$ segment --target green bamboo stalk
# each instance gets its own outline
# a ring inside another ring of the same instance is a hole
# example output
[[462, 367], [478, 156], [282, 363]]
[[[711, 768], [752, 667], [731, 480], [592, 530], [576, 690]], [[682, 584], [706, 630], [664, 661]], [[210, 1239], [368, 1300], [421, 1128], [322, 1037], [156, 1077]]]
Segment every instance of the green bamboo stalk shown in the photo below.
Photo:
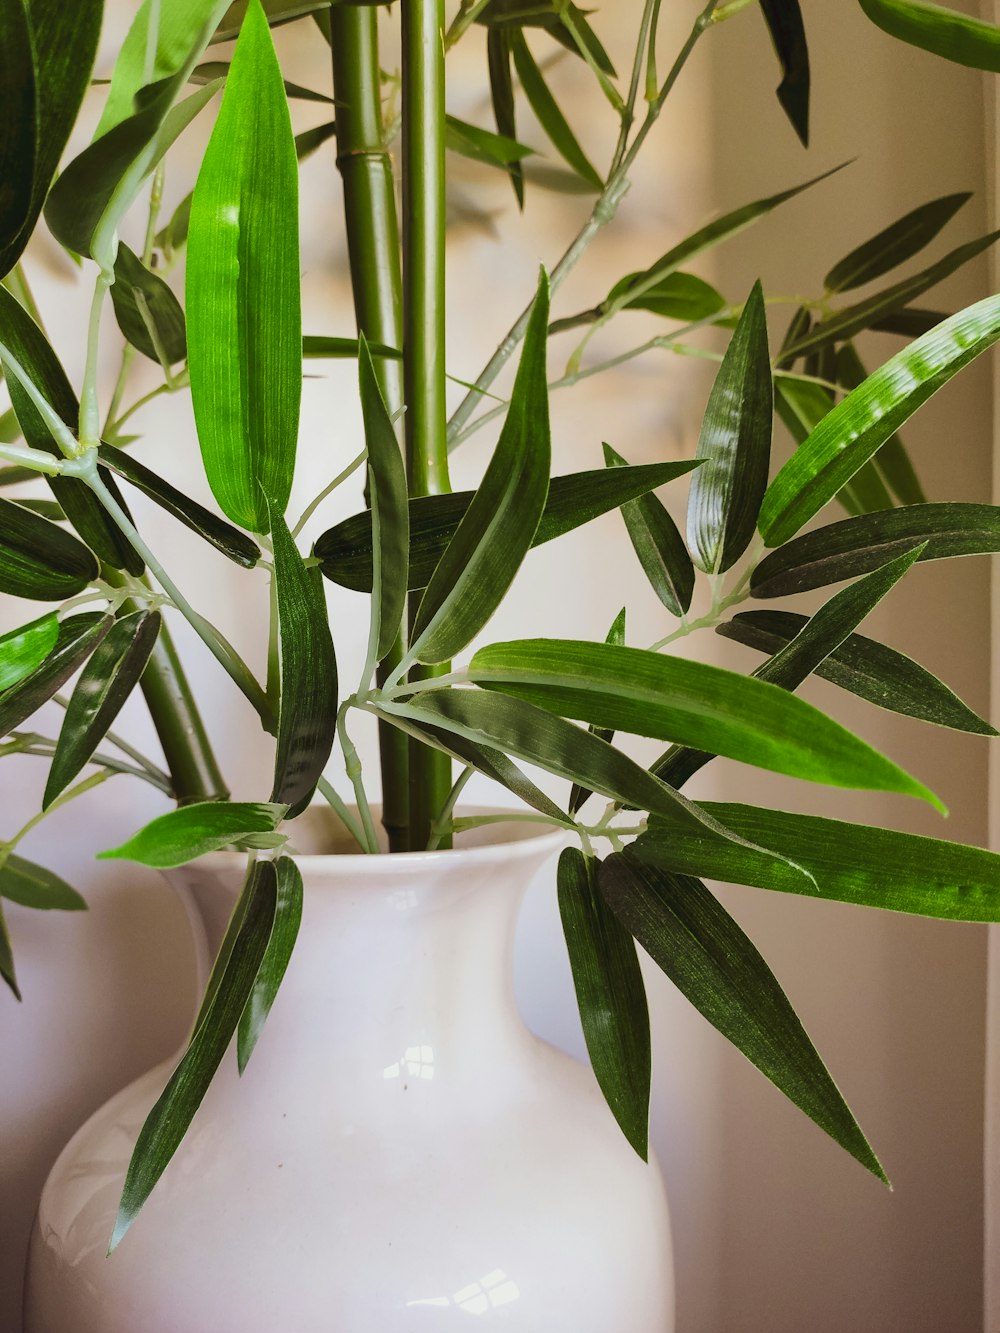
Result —
[[[385, 146], [382, 120], [376, 8], [335, 5], [330, 12], [334, 96], [336, 104], [337, 165], [343, 181], [345, 219], [357, 327], [372, 342], [399, 348], [402, 342], [402, 287], [399, 234], [391, 159]], [[392, 852], [409, 849], [409, 740], [400, 730], [379, 722], [379, 743], [383, 801], [382, 819]], [[375, 371], [390, 413], [395, 416], [403, 406], [402, 370], [399, 361], [376, 359]], [[380, 686], [402, 659], [403, 644], [401, 636], [377, 671]]]
[[[410, 495], [438, 494], [449, 491], [445, 359], [445, 197], [444, 0], [402, 0], [402, 13], [404, 378], [406, 457]], [[410, 754], [410, 837], [413, 848], [425, 847], [452, 786], [450, 758], [413, 743]], [[447, 665], [413, 674], [418, 677], [447, 672]]]

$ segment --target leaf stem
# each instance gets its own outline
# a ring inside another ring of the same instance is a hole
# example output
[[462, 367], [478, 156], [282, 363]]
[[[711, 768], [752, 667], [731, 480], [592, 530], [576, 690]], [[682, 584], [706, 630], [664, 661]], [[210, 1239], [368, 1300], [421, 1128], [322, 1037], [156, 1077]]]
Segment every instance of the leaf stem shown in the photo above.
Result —
[[331, 494], [363, 464], [367, 457], [367, 450], [363, 449], [306, 507], [292, 530], [292, 537], [296, 539], [322, 502]]
[[363, 828], [364, 838], [361, 844], [368, 853], [378, 854], [378, 840], [374, 822], [363, 781], [363, 768], [356, 749], [346, 730], [346, 713], [355, 702], [353, 697], [344, 702], [339, 709], [336, 726], [345, 762], [346, 773], [353, 787]]
[[97, 278], [91, 305], [87, 339], [86, 362], [80, 398], [79, 433], [80, 448], [84, 449], [97, 446], [100, 442], [100, 421], [97, 384], [101, 317], [105, 298], [113, 281], [113, 272], [110, 276], [101, 269]]
[[489, 4], [491, 0], [463, 0], [459, 11], [449, 28], [444, 39], [444, 51], [449, 52]]
[[363, 831], [351, 814], [349, 809], [326, 777], [321, 777], [317, 785], [320, 792], [358, 846], [363, 852], [367, 852]]
[[427, 852], [437, 850], [447, 834], [451, 832], [454, 825], [452, 817], [456, 805], [465, 787], [475, 772], [472, 766], [466, 766], [453, 785], [438, 817], [432, 826], [426, 848]]

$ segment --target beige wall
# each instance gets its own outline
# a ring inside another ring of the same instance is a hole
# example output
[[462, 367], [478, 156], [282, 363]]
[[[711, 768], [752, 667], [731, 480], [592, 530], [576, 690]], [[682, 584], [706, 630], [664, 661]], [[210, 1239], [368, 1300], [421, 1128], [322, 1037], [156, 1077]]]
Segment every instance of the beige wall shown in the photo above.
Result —
[[[654, 1136], [672, 1196], [679, 1275], [681, 1333], [971, 1332], [980, 1322], [983, 933], [728, 889], [724, 895], [784, 982], [895, 1180], [889, 1196], [792, 1109], [652, 973], [656, 1055]], [[772, 104], [776, 71], [757, 15], [750, 11], [713, 35], [677, 90], [673, 116], [657, 135], [622, 216], [617, 240], [603, 238], [565, 296], [564, 310], [593, 302], [621, 272], [652, 259], [705, 216], [859, 154], [858, 164], [721, 254], [713, 276], [735, 301], [759, 273], [772, 293], [813, 290], [830, 262], [888, 220], [934, 194], [971, 187], [979, 193], [954, 230], [964, 240], [984, 224], [982, 114], [977, 77], [899, 48], [867, 26], [852, 0], [805, 0], [816, 68], [814, 151], [804, 154]], [[34, 1198], [55, 1151], [88, 1110], [182, 1037], [191, 978], [183, 916], [154, 876], [95, 867], [89, 857], [152, 815], [157, 805], [136, 789], [110, 784], [46, 827], [26, 849], [68, 875], [90, 898], [87, 916], [9, 914], [27, 1001], [21, 1009], [0, 995], [0, 1200], [0, 1333], [15, 1333], [20, 1261]], [[469, 221], [467, 203], [486, 176], [463, 168], [456, 193], [450, 345], [453, 372], [470, 378], [530, 292], [536, 262], [551, 262], [585, 201], [535, 194], [519, 221], [500, 186], [487, 196], [488, 218]], [[704, 365], [661, 355], [554, 398], [557, 471], [599, 465], [602, 438], [636, 461], [692, 452], [709, 372]], [[490, 635], [603, 633], [628, 591], [633, 643], [664, 633], [659, 605], [640, 586], [620, 522], [612, 516], [566, 542], [540, 550]], [[872, 628], [943, 675], [975, 706], [987, 706], [987, 572], [981, 561], [920, 568]], [[825, 688], [810, 696], [931, 782], [953, 809], [947, 835], [977, 841], [985, 836], [985, 757], [982, 744], [875, 713]], [[990, 374], [980, 366], [928, 408], [907, 435], [934, 498], [980, 499], [989, 492]], [[582, 1045], [549, 881], [530, 894], [517, 957], [519, 994], [531, 1025], [575, 1051]], [[259, 664], [261, 603], [247, 577], [213, 559], [160, 516], [149, 515], [151, 539], [183, 586]], [[324, 211], [337, 197], [329, 149], [304, 169], [306, 321], [310, 333], [350, 330], [341, 242], [331, 242]], [[300, 507], [356, 450], [358, 426], [347, 367], [306, 385], [303, 439], [314, 452], [300, 470], [292, 509]], [[252, 719], [198, 645], [187, 645], [218, 745], [240, 796], [256, 795], [269, 757]], [[746, 771], [719, 765], [699, 789], [941, 832], [937, 818], [904, 804], [748, 779]], [[69, 266], [41, 244], [32, 255], [44, 312], [72, 375], [78, 378], [85, 299], [73, 291]], [[198, 474], [188, 403], [179, 398], [148, 415], [142, 457], [174, 479]], [[5, 831], [33, 811], [43, 783], [37, 766], [0, 767]], [[360, 599], [335, 593], [331, 598], [345, 678], [364, 649]], [[482, 71], [478, 58], [455, 69], [452, 110], [483, 116]], [[302, 83], [321, 77], [318, 53], [288, 30], [281, 45]], [[665, 6], [665, 54], [681, 40], [694, 4]], [[589, 95], [583, 73], [565, 61], [555, 78], [566, 104]], [[594, 346], [610, 356], [645, 335], [639, 318]], [[950, 307], [983, 292], [983, 269], [955, 280], [947, 292]], [[609, 148], [607, 118], [596, 102], [586, 141], [598, 158]], [[456, 483], [472, 477], [485, 457], [486, 439], [458, 455]], [[625, 64], [623, 0], [601, 24]], [[703, 651], [747, 669], [751, 655], [710, 638]], [[324, 510], [324, 525], [357, 503], [354, 494]], [[128, 724], [149, 735], [140, 707], [130, 707]], [[167, 183], [172, 199], [186, 188], [179, 173]], [[490, 227], [510, 238], [502, 252]]]

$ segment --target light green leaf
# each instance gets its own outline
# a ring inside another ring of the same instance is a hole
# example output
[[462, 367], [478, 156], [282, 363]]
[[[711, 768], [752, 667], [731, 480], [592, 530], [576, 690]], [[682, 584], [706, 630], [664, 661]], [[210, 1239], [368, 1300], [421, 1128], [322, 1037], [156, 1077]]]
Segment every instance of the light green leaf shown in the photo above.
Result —
[[99, 853], [99, 859], [124, 859], [159, 868], [173, 868], [211, 852], [227, 848], [247, 834], [274, 832], [288, 810], [285, 805], [269, 803], [201, 802], [181, 807], [153, 820], [120, 847]]
[[34, 672], [0, 694], [0, 736], [6, 736], [30, 717], [40, 707], [51, 698], [87, 659], [114, 624], [113, 618], [95, 613], [70, 615], [60, 623], [56, 645]]
[[61, 910], [70, 911], [87, 910], [87, 904], [78, 892], [51, 871], [11, 852], [0, 867], [0, 897], [35, 910]]
[[876, 452], [917, 409], [960, 370], [1000, 338], [1000, 297], [991, 297], [967, 308], [896, 354], [828, 414], [801, 448], [790, 458], [772, 482], [762, 504], [758, 527], [768, 546], [777, 547], [788, 541]]
[[56, 645], [59, 631], [59, 623], [55, 613], [50, 613], [0, 636], [0, 691], [6, 690], [33, 672], [44, 660]]
[[827, 291], [833, 293], [850, 290], [874, 280], [912, 257], [929, 244], [972, 196], [970, 192], [962, 192], [934, 199], [911, 211], [855, 249], [833, 266], [823, 281]]
[[[902, 441], [898, 435], [892, 435], [881, 447], [873, 462], [894, 492], [900, 503], [908, 505], [926, 503], [926, 498], [912, 463]], [[837, 349], [836, 372], [838, 382], [849, 391], [859, 387], [869, 375], [852, 342]], [[886, 504], [878, 507], [889, 508], [892, 504]]]
[[186, 281], [189, 364], [193, 404], [206, 473], [220, 507], [233, 522], [256, 532], [267, 532], [269, 504], [283, 514], [293, 475], [301, 389], [301, 329], [298, 236], [298, 187], [294, 143], [281, 75], [260, 1], [253, 0], [237, 45], [219, 116], [200, 170], [192, 204]]
[[268, 943], [249, 997], [238, 1024], [238, 1064], [241, 1075], [245, 1070], [272, 1007], [292, 953], [301, 921], [303, 898], [303, 881], [296, 862], [288, 857], [280, 857], [275, 864], [276, 884], [276, 905]]
[[862, 9], [873, 22], [893, 37], [962, 65], [1000, 73], [1000, 29], [967, 14], [919, 0], [859, 0]]
[[[616, 617], [605, 638], [605, 643], [620, 646], [624, 646], [627, 608], [623, 607]], [[567, 808], [574, 816], [593, 793], [575, 783], [571, 790]], [[608, 729], [591, 726], [590, 730], [601, 739], [609, 743], [614, 740], [614, 732]]]
[[360, 393], [367, 451], [372, 524], [373, 570], [378, 572], [373, 584], [371, 611], [372, 641], [368, 652], [374, 661], [381, 661], [395, 643], [405, 609], [408, 583], [409, 537], [409, 514], [406, 476], [401, 453], [391, 419], [380, 389], [371, 356], [362, 334], [359, 361]]

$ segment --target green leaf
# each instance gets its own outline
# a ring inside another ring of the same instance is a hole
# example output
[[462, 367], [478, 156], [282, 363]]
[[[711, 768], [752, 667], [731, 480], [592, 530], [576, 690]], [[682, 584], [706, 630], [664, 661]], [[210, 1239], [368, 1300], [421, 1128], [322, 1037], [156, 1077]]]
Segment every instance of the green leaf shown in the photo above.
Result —
[[838, 311], [819, 323], [788, 349], [789, 355], [801, 355], [851, 338], [859, 332], [871, 328], [902, 308], [994, 244], [1000, 236], [998, 230], [959, 247], [928, 268], [854, 305]]
[[5, 736], [18, 727], [55, 694], [87, 659], [115, 623], [111, 616], [87, 613], [68, 617], [60, 623], [56, 645], [36, 670], [0, 695], [0, 736]]
[[[79, 405], [65, 372], [43, 333], [13, 296], [0, 286], [0, 343], [17, 361], [62, 421], [72, 428], [78, 419]], [[116, 568], [138, 576], [143, 573], [144, 565], [85, 483], [76, 478], [52, 477], [47, 479], [53, 493], [81, 537], [100, 559]], [[60, 449], [26, 393], [13, 375], [8, 375], [7, 382], [11, 400], [28, 446], [62, 457]], [[109, 478], [112, 495], [127, 509], [113, 480]]]
[[[360, 345], [358, 338], [315, 335], [304, 335], [303, 340], [303, 358], [353, 359], [359, 357]], [[379, 343], [368, 342], [367, 345], [370, 356], [395, 360], [402, 360], [402, 353], [398, 350]]]
[[[617, 508], [655, 488], [691, 471], [698, 464], [690, 461], [623, 467], [610, 476], [606, 470], [585, 471], [551, 479], [542, 516], [531, 546], [537, 547]], [[410, 539], [408, 580], [410, 591], [425, 587], [476, 494], [466, 491], [409, 500]], [[369, 593], [372, 588], [372, 527], [370, 511], [366, 510], [345, 520], [323, 534], [313, 547], [325, 576], [342, 586]]]
[[448, 150], [483, 164], [507, 169], [524, 158], [533, 155], [535, 150], [504, 135], [491, 132], [449, 115], [446, 118], [445, 145]]
[[979, 848], [880, 828], [742, 805], [707, 802], [702, 807], [752, 841], [779, 852], [807, 866], [815, 877], [814, 885], [786, 873], [781, 862], [760, 860], [758, 853], [731, 845], [713, 844], [710, 850], [698, 848], [689, 833], [658, 822], [632, 846], [635, 854], [651, 864], [686, 870], [701, 864], [700, 874], [735, 883], [937, 918], [973, 922], [1000, 921], [1000, 855]]
[[330, 754], [334, 738], [338, 704], [337, 666], [321, 580], [317, 572], [307, 568], [279, 511], [271, 509], [271, 522], [280, 650], [280, 672], [281, 690], [272, 799], [292, 807], [293, 817], [307, 804]]
[[0, 867], [0, 897], [35, 910], [61, 910], [70, 911], [87, 910], [87, 904], [80, 894], [53, 872], [10, 852]]
[[599, 861], [584, 857], [577, 848], [563, 850], [558, 864], [558, 902], [588, 1054], [602, 1092], [619, 1125], [632, 1147], [644, 1161], [648, 1159], [648, 1130], [651, 1065], [649, 1018], [645, 989], [633, 939], [604, 902], [598, 884]]
[[920, 0], [859, 0], [862, 9], [869, 19], [893, 37], [954, 62], [977, 69], [1000, 72], [1000, 28], [962, 13]]
[[763, 15], [782, 69], [782, 79], [777, 90], [778, 100], [803, 145], [808, 146], [809, 130], [810, 70], [808, 48], [799, 0], [760, 0]]
[[59, 623], [55, 613], [50, 613], [0, 636], [0, 691], [5, 691], [32, 673], [44, 660], [56, 645], [59, 631]]
[[[660, 500], [650, 492], [621, 505], [622, 514], [631, 542], [648, 581], [661, 602], [675, 617], [685, 615], [690, 606], [695, 582], [694, 567], [682, 537], [674, 521]], [[606, 443], [603, 447], [606, 464], [613, 469], [627, 467], [625, 459]], [[615, 472], [607, 483], [613, 485]]]
[[[331, 3], [388, 4], [391, 0], [264, 0], [264, 11], [270, 24], [276, 26], [329, 8]], [[235, 0], [226, 12], [212, 41], [219, 42], [231, 40], [239, 34], [248, 6], [248, 0]]]
[[[874, 461], [901, 503], [906, 505], [926, 503], [926, 497], [902, 441], [898, 435], [892, 435], [881, 447]], [[837, 349], [836, 372], [838, 382], [848, 390], [852, 390], [860, 386], [869, 374], [852, 343], [848, 343]]]
[[535, 537], [545, 505], [551, 461], [546, 368], [546, 350], [549, 302], [548, 278], [543, 271], [526, 332], [521, 357], [504, 426], [485, 475], [427, 585], [416, 616], [409, 653], [411, 660], [432, 664], [449, 660], [485, 626], [503, 599]]
[[70, 533], [20, 505], [0, 498], [0, 591], [35, 600], [60, 601], [80, 593], [99, 574], [99, 565], [92, 552]]
[[271, 937], [276, 905], [276, 871], [270, 862], [255, 863], [246, 892], [248, 899], [242, 927], [220, 974], [211, 978], [208, 986], [215, 988], [211, 1001], [196, 1027], [186, 1051], [140, 1131], [127, 1172], [109, 1251], [117, 1246], [136, 1217], [183, 1138], [223, 1058], [253, 990]]
[[127, 245], [120, 243], [115, 264], [115, 282], [110, 289], [116, 318], [123, 334], [129, 343], [146, 356], [166, 369], [186, 357], [186, 330], [183, 310], [171, 289], [159, 275], [149, 270]]
[[[487, 34], [487, 53], [492, 105], [498, 132], [505, 137], [516, 141], [517, 134], [515, 105], [511, 67], [511, 33], [504, 28], [490, 28]], [[524, 172], [519, 162], [513, 162], [509, 168], [509, 174], [519, 208], [524, 209]]]
[[[797, 445], [801, 446], [820, 422], [834, 407], [833, 391], [811, 380], [784, 373], [775, 377], [775, 409]], [[852, 514], [869, 511], [874, 508], [891, 506], [889, 495], [876, 472], [874, 462], [869, 462], [847, 483], [837, 493], [836, 499]]]
[[697, 879], [671, 874], [644, 863], [630, 848], [602, 863], [601, 888], [613, 911], [695, 1008], [799, 1108], [879, 1179], [886, 1182], [885, 1174], [773, 973], [739, 925]]
[[[0, 443], [10, 444], [18, 442], [21, 438], [21, 430], [16, 415], [11, 407], [0, 413]], [[13, 484], [18, 480], [28, 480], [33, 479], [38, 475], [32, 469], [13, 467], [0, 468], [0, 485]]]
[[99, 853], [99, 859], [125, 859], [157, 868], [173, 868], [211, 852], [228, 848], [247, 834], [272, 833], [286, 815], [286, 805], [270, 803], [200, 802], [178, 808], [153, 820], [119, 847]]
[[[623, 279], [609, 294], [608, 301], [616, 301], [619, 296], [624, 297], [622, 308], [648, 311], [661, 317], [685, 323], [694, 323], [708, 318], [726, 308], [725, 298], [710, 284], [695, 275], [685, 272], [672, 272], [651, 287], [633, 295], [629, 278]], [[552, 331], [558, 331], [558, 324]]]
[[140, 610], [119, 618], [95, 650], [83, 670], [70, 699], [50, 767], [42, 804], [43, 811], [64, 791], [89, 761], [139, 680], [153, 650], [160, 630], [161, 618], [159, 611]]
[[325, 143], [335, 137], [336, 123], [331, 121], [301, 132], [294, 137], [296, 159], [300, 163], [306, 160]]
[[777, 547], [788, 541], [876, 452], [919, 407], [960, 370], [1000, 338], [1000, 297], [991, 297], [967, 308], [896, 354], [828, 414], [805, 443], [786, 463], [769, 487], [762, 506], [758, 527], [768, 546]]
[[227, 518], [252, 531], [267, 532], [269, 507], [283, 514], [291, 488], [301, 393], [301, 346], [297, 166], [287, 103], [270, 33], [259, 0], [253, 0], [236, 46], [219, 116], [200, 170], [192, 204], [186, 278], [189, 362], [193, 403], [204, 464], [214, 495]]
[[477, 651], [467, 673], [477, 684], [530, 702], [539, 708], [599, 726], [689, 745], [765, 769], [829, 785], [902, 792], [941, 804], [922, 784], [824, 714], [777, 686], [706, 664], [632, 648], [578, 641], [537, 639], [490, 645]]
[[276, 884], [276, 901], [273, 922], [265, 953], [238, 1025], [238, 1064], [241, 1075], [245, 1070], [272, 1007], [292, 953], [301, 921], [303, 898], [303, 881], [296, 862], [288, 857], [280, 857], [275, 864]]
[[704, 571], [716, 574], [728, 570], [745, 551], [754, 534], [758, 511], [767, 486], [772, 426], [772, 383], [763, 292], [759, 280], [752, 290], [718, 372], [708, 402], [700, 434], [697, 455], [704, 462], [692, 479], [688, 508], [688, 545], [695, 563]]
[[189, 228], [193, 191], [186, 195], [176, 207], [167, 224], [154, 238], [155, 246], [162, 250], [168, 259], [186, 245]]
[[882, 276], [918, 253], [929, 244], [972, 196], [969, 191], [936, 198], [913, 210], [849, 253], [831, 269], [824, 280], [827, 292], [836, 293], [854, 289]]
[[[624, 606], [615, 619], [604, 641], [615, 646], [623, 646], [625, 641], [626, 609]], [[571, 790], [568, 806], [569, 813], [575, 815], [593, 793], [575, 783]], [[601, 739], [609, 743], [613, 741], [614, 732], [608, 729], [591, 726], [590, 730]]]
[[910, 306], [903, 309], [893, 311], [874, 321], [869, 326], [871, 330], [890, 333], [909, 338], [919, 337], [949, 317], [947, 313]]
[[397, 636], [405, 610], [408, 581], [409, 542], [409, 514], [406, 476], [400, 449], [390, 415], [379, 386], [372, 359], [362, 334], [359, 362], [360, 394], [366, 441], [372, 522], [373, 568], [373, 588], [371, 610], [372, 640], [370, 651], [375, 661], [381, 661], [392, 648]]
[[261, 556], [260, 548], [252, 539], [180, 491], [124, 450], [106, 444], [99, 447], [99, 458], [104, 467], [120, 476], [236, 563], [246, 568], [254, 568]]
[[57, 0], [3, 0], [0, 21], [0, 80], [4, 89], [4, 115], [0, 138], [0, 178], [6, 183], [0, 194], [0, 277], [13, 268], [31, 236], [90, 80], [101, 24], [103, 0], [83, 0], [70, 4]]
[[510, 35], [510, 46], [516, 71], [530, 105], [542, 128], [556, 149], [573, 171], [599, 192], [604, 186], [603, 179], [587, 157], [550, 91], [542, 73], [532, 55], [522, 32], [514, 30]]
[[[902, 653], [864, 636], [851, 634], [814, 669], [815, 674], [884, 709], [962, 731], [991, 736], [999, 734], [934, 675]], [[730, 622], [717, 626], [716, 633], [770, 654], [776, 654], [805, 628], [809, 618], [796, 613], [779, 611], [739, 612]]]
[[0, 902], [0, 976], [19, 1002], [22, 998], [17, 981], [9, 933], [5, 917]]
[[865, 573], [921, 543], [926, 543], [921, 561], [1000, 552], [1000, 506], [960, 503], [934, 503], [904, 507], [848, 519], [805, 533], [768, 554], [755, 569], [750, 586], [752, 595], [761, 599], [789, 595], [849, 579]]
[[[206, 84], [228, 76], [230, 65], [228, 61], [209, 61], [201, 64], [192, 72], [190, 82], [198, 84]], [[309, 89], [286, 79], [284, 83], [286, 95], [289, 99], [303, 100], [333, 106], [334, 99], [326, 94]]]

